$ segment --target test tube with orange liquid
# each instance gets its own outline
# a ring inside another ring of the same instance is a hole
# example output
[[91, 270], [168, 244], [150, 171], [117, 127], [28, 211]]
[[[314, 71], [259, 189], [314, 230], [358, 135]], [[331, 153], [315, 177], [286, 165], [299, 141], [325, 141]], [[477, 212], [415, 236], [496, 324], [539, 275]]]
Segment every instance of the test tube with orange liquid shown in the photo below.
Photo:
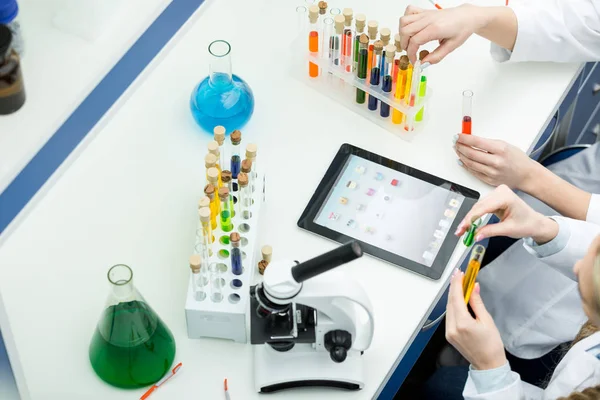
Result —
[[475, 245], [471, 253], [470, 258], [465, 275], [463, 279], [463, 291], [465, 298], [465, 303], [468, 303], [473, 289], [475, 284], [476, 279], [480, 269], [483, 258], [485, 254], [485, 247], [481, 245]]
[[[319, 7], [314, 5], [309, 8], [309, 18], [308, 49], [312, 57], [319, 57], [319, 31], [318, 27]], [[319, 76], [319, 68], [317, 64], [309, 62], [309, 76], [314, 78]]]
[[463, 98], [462, 109], [463, 113], [462, 124], [462, 134], [471, 134], [472, 126], [472, 104], [473, 92], [470, 90], [464, 90], [463, 93]]

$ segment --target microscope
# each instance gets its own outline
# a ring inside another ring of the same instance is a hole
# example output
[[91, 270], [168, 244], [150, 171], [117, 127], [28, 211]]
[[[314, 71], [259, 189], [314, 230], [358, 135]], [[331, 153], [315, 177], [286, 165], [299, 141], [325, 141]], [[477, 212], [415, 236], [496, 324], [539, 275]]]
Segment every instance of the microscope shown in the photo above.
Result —
[[371, 344], [374, 328], [372, 306], [365, 291], [358, 283], [336, 268], [362, 256], [362, 250], [358, 242], [351, 242], [303, 263], [289, 260], [278, 260], [271, 262], [265, 272], [263, 282], [251, 288], [250, 310], [251, 340], [254, 356], [255, 389], [262, 394], [295, 387], [325, 386], [354, 390], [362, 389], [364, 385], [363, 353]]

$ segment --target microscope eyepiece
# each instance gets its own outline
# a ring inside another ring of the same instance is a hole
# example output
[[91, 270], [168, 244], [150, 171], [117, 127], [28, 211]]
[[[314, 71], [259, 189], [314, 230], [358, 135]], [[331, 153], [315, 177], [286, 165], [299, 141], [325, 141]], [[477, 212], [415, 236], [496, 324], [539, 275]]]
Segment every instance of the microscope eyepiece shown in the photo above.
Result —
[[361, 248], [358, 242], [352, 241], [331, 251], [299, 264], [292, 268], [292, 277], [299, 283], [332, 269], [361, 257], [363, 253]]

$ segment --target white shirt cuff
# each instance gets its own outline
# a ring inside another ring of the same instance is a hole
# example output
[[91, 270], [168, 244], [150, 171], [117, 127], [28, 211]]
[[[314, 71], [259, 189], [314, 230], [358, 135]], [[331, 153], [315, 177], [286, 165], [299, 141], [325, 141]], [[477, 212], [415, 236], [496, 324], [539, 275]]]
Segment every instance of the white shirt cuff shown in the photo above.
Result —
[[510, 385], [513, 381], [510, 365], [507, 361], [503, 366], [494, 369], [486, 370], [477, 370], [472, 367], [472, 364], [469, 368], [469, 374], [474, 384], [478, 394], [482, 394], [497, 391]]
[[571, 234], [569, 224], [565, 222], [562, 218], [551, 218], [558, 224], [559, 228], [557, 236], [552, 240], [542, 245], [538, 245], [531, 237], [527, 238], [524, 238], [524, 245], [526, 250], [540, 258], [549, 257], [565, 249], [568, 243]]
[[600, 194], [592, 194], [586, 217], [586, 221], [595, 224], [600, 225]]

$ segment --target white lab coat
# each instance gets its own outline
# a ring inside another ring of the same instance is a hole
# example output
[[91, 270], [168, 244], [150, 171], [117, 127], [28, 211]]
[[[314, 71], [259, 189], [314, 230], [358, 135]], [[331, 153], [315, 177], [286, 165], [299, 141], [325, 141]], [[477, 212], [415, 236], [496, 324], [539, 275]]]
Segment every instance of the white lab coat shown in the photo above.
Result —
[[[566, 257], [561, 264], [549, 265], [548, 259], [540, 259], [529, 253], [519, 241], [479, 272], [478, 278], [481, 288], [481, 295], [500, 332], [505, 347], [512, 354], [520, 358], [529, 359], [543, 356], [562, 343], [572, 341], [586, 319], [581, 306], [581, 301], [572, 270], [576, 257], [566, 252], [559, 256]], [[600, 143], [550, 167], [553, 172], [582, 189], [595, 193], [600, 193]], [[587, 221], [597, 225], [587, 224], [581, 221], [574, 222], [571, 240], [581, 240], [586, 250], [594, 236], [588, 230], [596, 228], [600, 234], [600, 195], [593, 195], [587, 214]], [[530, 196], [522, 195], [526, 202], [545, 215], [557, 215], [556, 211]], [[589, 235], [580, 239], [580, 234]]]
[[581, 391], [586, 388], [600, 384], [600, 361], [591, 353], [586, 351], [600, 344], [600, 331], [574, 345], [567, 353], [556, 368], [548, 385], [545, 390], [522, 381], [517, 373], [511, 372], [511, 383], [502, 389], [478, 395], [475, 385], [470, 376], [467, 380], [463, 393], [465, 400], [553, 400], [562, 396], [566, 396], [575, 391]]
[[570, 62], [600, 61], [600, 1], [596, 0], [511, 0], [509, 4], [516, 14], [518, 25], [517, 39], [512, 53], [492, 44], [492, 56], [499, 61], [543, 61]]

